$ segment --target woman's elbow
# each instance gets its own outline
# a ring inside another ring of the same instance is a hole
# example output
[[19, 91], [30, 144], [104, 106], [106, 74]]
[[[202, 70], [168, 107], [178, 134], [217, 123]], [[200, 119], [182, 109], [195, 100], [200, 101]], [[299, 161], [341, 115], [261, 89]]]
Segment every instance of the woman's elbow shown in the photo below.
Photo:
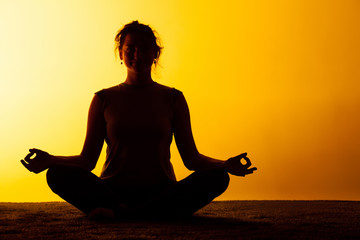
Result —
[[191, 171], [195, 171], [198, 170], [200, 164], [199, 163], [199, 153], [193, 153], [195, 154], [190, 154], [187, 156], [182, 156], [182, 159], [184, 164], [187, 169]]
[[194, 164], [184, 163], [185, 166], [188, 170], [193, 171], [195, 170], [194, 166], [192, 165]]
[[96, 164], [96, 160], [91, 158], [92, 157], [86, 157], [88, 156], [81, 155], [82, 164], [81, 164], [82, 166], [81, 167], [91, 172], [95, 168]]
[[85, 169], [91, 172], [91, 171], [95, 169], [96, 164], [87, 164], [85, 167]]
[[186, 160], [186, 159], [183, 161], [186, 168], [191, 171], [195, 171], [198, 170], [198, 164], [195, 164], [197, 163], [193, 160]]

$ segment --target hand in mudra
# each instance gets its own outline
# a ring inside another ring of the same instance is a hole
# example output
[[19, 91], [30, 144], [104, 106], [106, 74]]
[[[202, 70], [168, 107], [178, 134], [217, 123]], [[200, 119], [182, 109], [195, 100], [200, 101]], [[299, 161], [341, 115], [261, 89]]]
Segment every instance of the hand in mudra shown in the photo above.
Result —
[[[252, 174], [257, 169], [256, 167], [250, 168], [249, 167], [251, 166], [251, 162], [249, 158], [247, 157], [247, 153], [244, 153], [239, 155], [228, 159], [225, 163], [225, 168], [227, 171], [229, 173], [233, 175], [240, 176], [244, 176], [248, 174]], [[241, 159], [243, 159], [247, 162], [244, 164], [241, 163]]]
[[[50, 161], [51, 157], [48, 153], [38, 149], [30, 149], [29, 152], [30, 152], [21, 162], [30, 172], [39, 173], [43, 171], [48, 168], [49, 168], [50, 164]], [[30, 158], [34, 155], [35, 153], [35, 157], [34, 158]]]

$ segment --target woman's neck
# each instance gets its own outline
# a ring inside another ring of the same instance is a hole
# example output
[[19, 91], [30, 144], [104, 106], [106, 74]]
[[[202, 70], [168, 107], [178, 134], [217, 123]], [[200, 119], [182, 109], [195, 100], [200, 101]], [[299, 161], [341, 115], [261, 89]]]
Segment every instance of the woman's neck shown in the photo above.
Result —
[[152, 78], [151, 77], [151, 73], [149, 74], [132, 73], [128, 73], [127, 77], [125, 81], [126, 84], [131, 85], [147, 85], [153, 82]]

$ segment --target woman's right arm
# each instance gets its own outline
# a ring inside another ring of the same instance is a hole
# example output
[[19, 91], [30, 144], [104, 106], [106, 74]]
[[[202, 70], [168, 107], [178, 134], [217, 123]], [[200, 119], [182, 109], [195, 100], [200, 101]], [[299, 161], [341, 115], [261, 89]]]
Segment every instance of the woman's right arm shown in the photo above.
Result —
[[[30, 153], [26, 156], [24, 160], [21, 160], [22, 164], [31, 172], [38, 173], [52, 166], [60, 165], [69, 166], [80, 167], [86, 169], [90, 171], [94, 169], [96, 165], [99, 156], [101, 152], [105, 137], [106, 132], [104, 116], [103, 115], [103, 103], [99, 96], [95, 95], [91, 103], [88, 115], [87, 131], [85, 140], [83, 148], [79, 155], [71, 156], [54, 156], [47, 153], [38, 149], [29, 149]], [[34, 155], [35, 153], [35, 158], [30, 158]]]

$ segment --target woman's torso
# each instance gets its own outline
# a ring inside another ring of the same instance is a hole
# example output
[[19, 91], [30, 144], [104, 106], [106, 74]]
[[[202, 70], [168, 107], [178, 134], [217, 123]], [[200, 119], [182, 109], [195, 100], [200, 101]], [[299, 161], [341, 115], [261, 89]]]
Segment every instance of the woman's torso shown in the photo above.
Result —
[[117, 86], [102, 90], [97, 93], [103, 101], [103, 110], [106, 127], [107, 158], [101, 174], [101, 178], [116, 178], [119, 183], [148, 184], [156, 184], [168, 181], [176, 181], [173, 168], [170, 162], [170, 146], [172, 139], [173, 106], [176, 96], [180, 91], [159, 84], [155, 82], [149, 85], [137, 87], [125, 84], [124, 83]]

